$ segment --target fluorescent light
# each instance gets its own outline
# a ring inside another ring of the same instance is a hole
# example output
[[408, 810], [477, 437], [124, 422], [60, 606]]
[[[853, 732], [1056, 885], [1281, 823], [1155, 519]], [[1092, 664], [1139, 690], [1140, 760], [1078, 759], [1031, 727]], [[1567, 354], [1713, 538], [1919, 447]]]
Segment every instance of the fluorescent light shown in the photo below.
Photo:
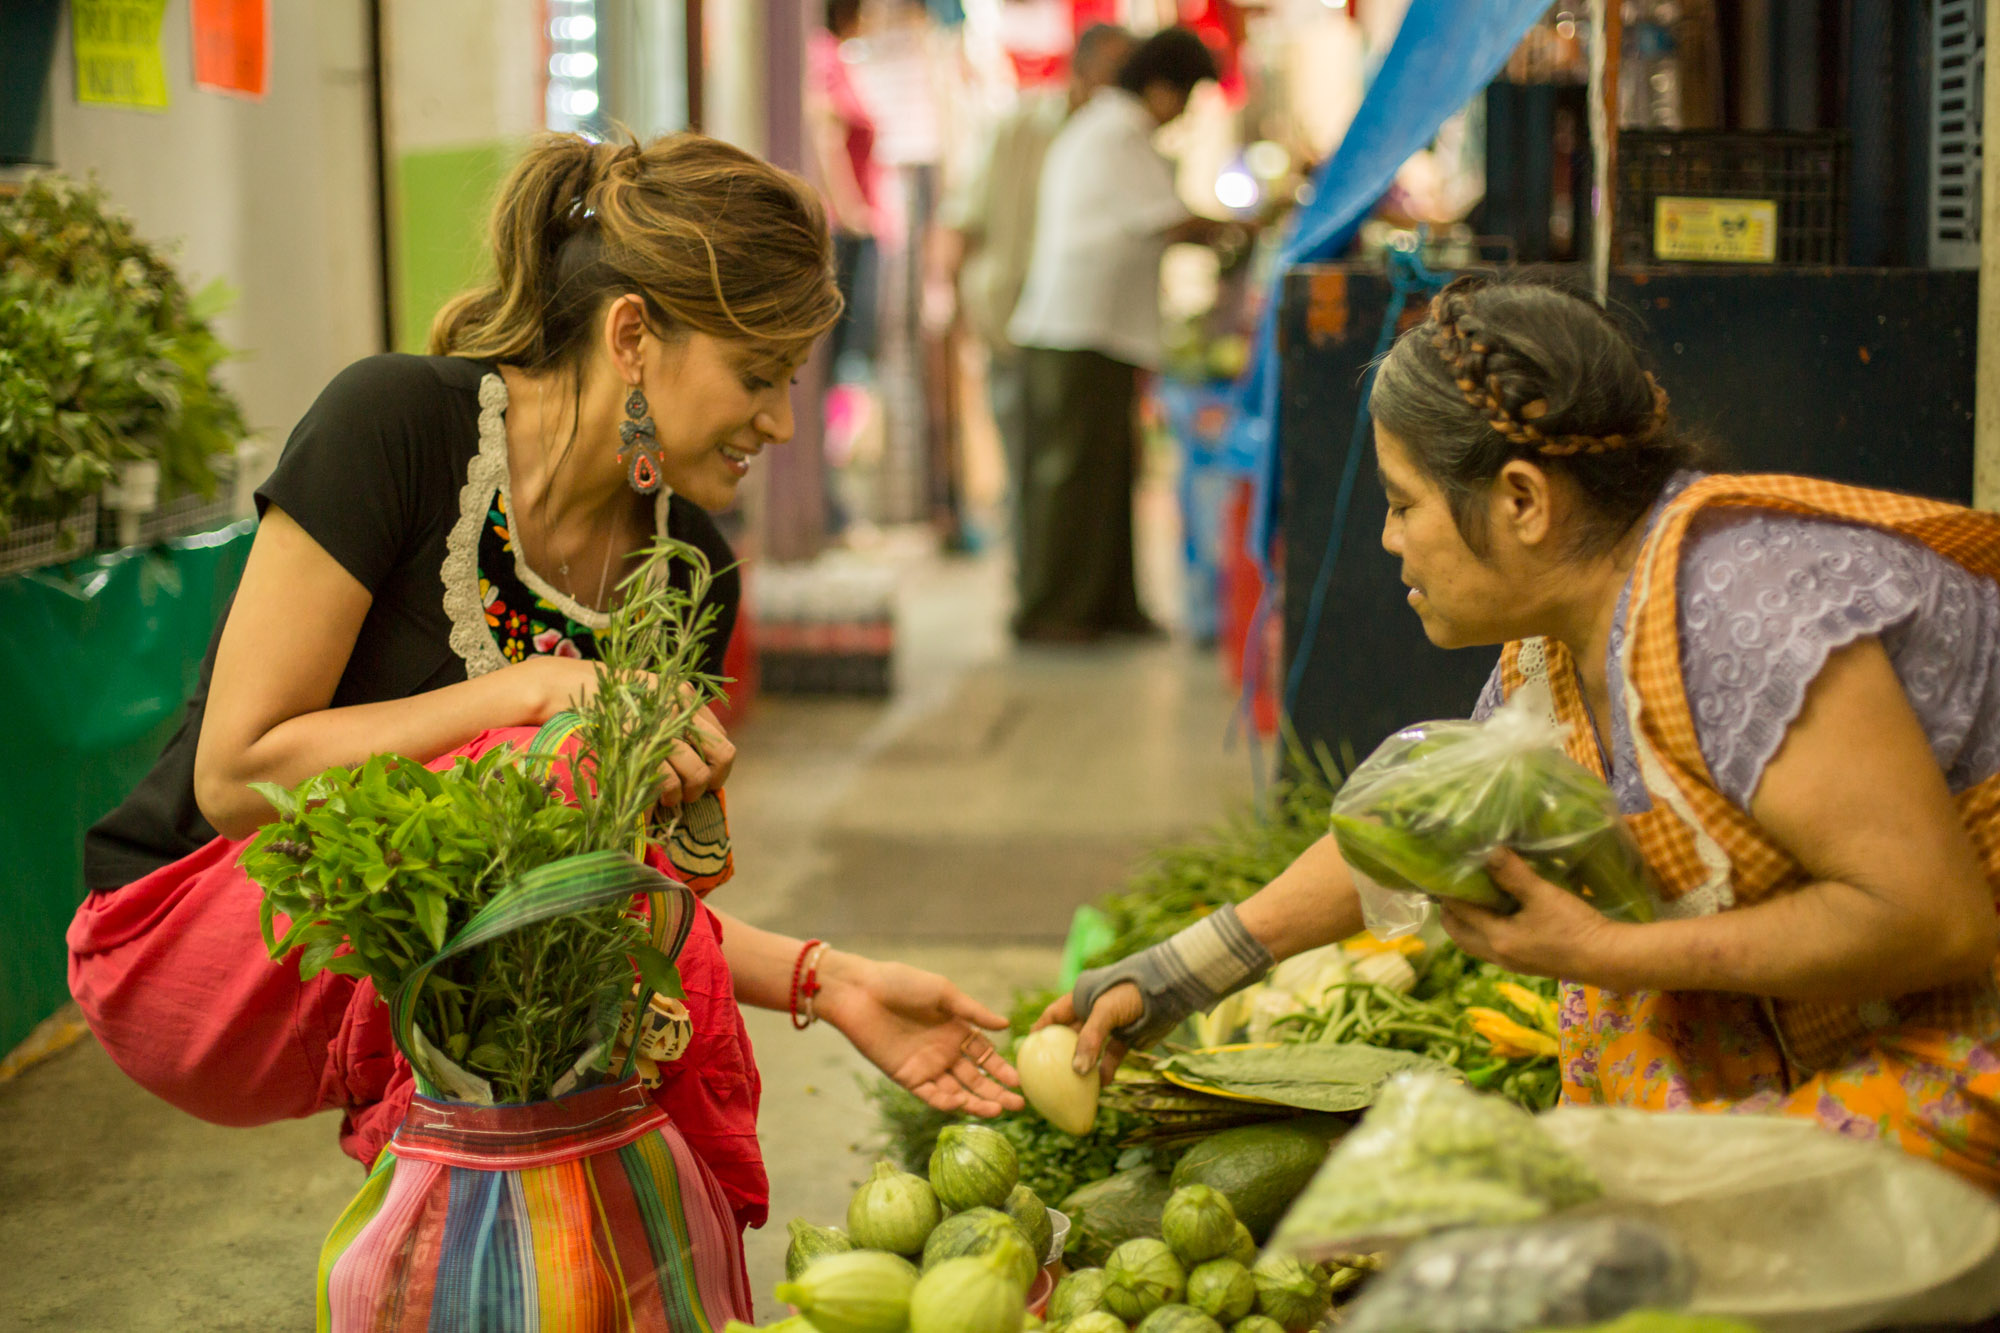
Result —
[[1261, 191], [1255, 179], [1246, 171], [1237, 167], [1230, 167], [1218, 176], [1215, 185], [1215, 193], [1219, 202], [1229, 209], [1239, 211], [1251, 209], [1257, 204]]

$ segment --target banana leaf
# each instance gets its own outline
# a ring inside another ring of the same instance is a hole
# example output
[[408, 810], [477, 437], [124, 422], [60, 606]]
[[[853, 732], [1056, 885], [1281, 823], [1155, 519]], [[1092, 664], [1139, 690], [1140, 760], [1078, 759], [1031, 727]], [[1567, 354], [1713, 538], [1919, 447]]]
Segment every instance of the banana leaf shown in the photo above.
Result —
[[1313, 1111], [1345, 1113], [1367, 1109], [1386, 1080], [1405, 1071], [1426, 1071], [1457, 1079], [1456, 1069], [1417, 1054], [1349, 1043], [1315, 1043], [1221, 1048], [1174, 1055], [1158, 1063], [1162, 1075], [1223, 1097], [1242, 1098]]

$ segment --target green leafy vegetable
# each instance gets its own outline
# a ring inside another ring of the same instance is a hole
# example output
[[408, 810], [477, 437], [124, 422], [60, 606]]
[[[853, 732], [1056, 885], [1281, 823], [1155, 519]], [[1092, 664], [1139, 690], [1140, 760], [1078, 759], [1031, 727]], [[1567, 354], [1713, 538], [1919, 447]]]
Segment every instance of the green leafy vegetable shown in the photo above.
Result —
[[1450, 1074], [1449, 1068], [1419, 1055], [1364, 1045], [1311, 1043], [1191, 1052], [1166, 1058], [1158, 1066], [1216, 1092], [1257, 1098], [1307, 1110], [1326, 1112], [1351, 1112], [1371, 1105], [1384, 1082], [1398, 1074], [1416, 1071]]
[[[663, 538], [627, 583], [600, 643], [599, 690], [582, 709], [574, 771], [584, 773], [573, 802], [565, 799], [547, 761], [500, 746], [438, 774], [409, 759], [385, 754], [350, 768], [333, 768], [292, 790], [259, 786], [277, 813], [241, 854], [246, 873], [262, 887], [261, 928], [273, 959], [298, 951], [302, 977], [324, 970], [369, 978], [389, 997], [506, 886], [530, 872], [587, 852], [629, 852], [645, 843], [670, 750], [691, 732], [695, 711], [719, 693], [719, 683], [695, 666], [714, 611], [703, 605], [711, 576], [697, 550]], [[607, 1074], [608, 1043], [637, 966], [651, 986], [671, 979], [671, 972], [623, 901], [538, 922], [446, 959], [425, 977], [415, 1007], [416, 1029], [433, 1050], [487, 1082], [496, 1101], [521, 1102], [545, 1099], [574, 1071]], [[688, 590], [674, 589], [665, 574], [675, 560], [692, 566]]]

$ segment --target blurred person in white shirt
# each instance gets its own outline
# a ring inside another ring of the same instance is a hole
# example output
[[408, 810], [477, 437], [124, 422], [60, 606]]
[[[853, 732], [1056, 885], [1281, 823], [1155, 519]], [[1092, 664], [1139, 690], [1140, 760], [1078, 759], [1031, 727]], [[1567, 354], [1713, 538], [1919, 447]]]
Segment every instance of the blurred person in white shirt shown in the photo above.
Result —
[[1135, 416], [1140, 372], [1158, 369], [1163, 357], [1159, 262], [1170, 243], [1223, 243], [1241, 229], [1191, 214], [1176, 192], [1172, 165], [1153, 146], [1154, 133], [1183, 113], [1196, 86], [1219, 75], [1214, 56], [1194, 31], [1177, 26], [1156, 33], [1135, 47], [1115, 79], [1068, 119], [1047, 152], [1041, 178], [1032, 251], [1025, 283], [1006, 333], [1021, 350], [1027, 400], [1025, 465], [1018, 490], [1021, 518], [1014, 634], [1022, 641], [1085, 641], [1107, 634], [1157, 634], [1137, 600], [1132, 543], [1132, 497], [1137, 457]]
[[976, 167], [943, 203], [935, 258], [940, 280], [957, 288], [959, 310], [988, 353], [986, 380], [990, 408], [1003, 447], [1009, 491], [1010, 528], [1016, 562], [1020, 561], [1020, 491], [1027, 435], [1023, 360], [1007, 331], [1027, 276], [1033, 239], [1041, 173], [1048, 149], [1067, 120], [1111, 83], [1137, 41], [1123, 27], [1097, 23], [1079, 34], [1071, 56], [1069, 78], [1065, 88], [1027, 93], [992, 129], [978, 155]]

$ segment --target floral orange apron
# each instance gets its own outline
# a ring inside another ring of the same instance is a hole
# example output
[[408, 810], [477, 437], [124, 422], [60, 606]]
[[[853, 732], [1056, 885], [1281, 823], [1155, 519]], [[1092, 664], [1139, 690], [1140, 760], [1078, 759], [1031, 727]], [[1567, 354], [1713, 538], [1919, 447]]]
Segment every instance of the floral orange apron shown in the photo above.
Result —
[[[1775, 1112], [1810, 1118], [1854, 1138], [1878, 1138], [1939, 1162], [1988, 1189], [2000, 1189], [2000, 996], [1989, 981], [1857, 1005], [1782, 1001], [1707, 992], [1615, 993], [1588, 986], [1564, 985], [1561, 1050], [1564, 1100], [1665, 1110]], [[2000, 517], [1936, 502], [1797, 477], [1716, 475], [1697, 482], [1666, 505], [1643, 544], [1632, 575], [1622, 688], [1637, 764], [1653, 808], [1627, 819], [1661, 886], [1671, 917], [1705, 916], [1798, 889], [1812, 877], [1716, 786], [1701, 755], [1681, 673], [1676, 580], [1688, 524], [1706, 508], [1745, 507], [1862, 523], [1913, 539], [1981, 577], [2000, 579]], [[1500, 663], [1507, 693], [1534, 679], [1546, 681], [1572, 758], [1604, 776], [1576, 665], [1564, 646], [1539, 639], [1507, 644]], [[1956, 803], [1991, 883], [2000, 892], [2000, 775], [1960, 793]]]

